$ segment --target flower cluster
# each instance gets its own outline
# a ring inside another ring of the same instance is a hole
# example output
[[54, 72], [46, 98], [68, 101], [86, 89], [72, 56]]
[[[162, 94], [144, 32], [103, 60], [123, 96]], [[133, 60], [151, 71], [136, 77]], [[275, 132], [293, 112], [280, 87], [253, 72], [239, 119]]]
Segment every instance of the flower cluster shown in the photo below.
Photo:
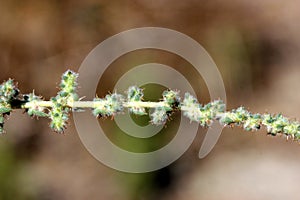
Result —
[[173, 113], [174, 112], [177, 110], [180, 104], [180, 99], [179, 92], [177, 91], [169, 90], [165, 90], [163, 93], [163, 95], [162, 106], [155, 107], [154, 112], [150, 115], [151, 119], [151, 123], [155, 124], [156, 125], [162, 125], [166, 123], [166, 122]]
[[94, 98], [94, 104], [93, 115], [100, 118], [100, 117], [104, 117], [113, 116], [123, 111], [124, 96], [123, 98], [123, 96], [119, 94], [114, 93], [110, 95], [106, 95], [105, 98], [101, 99], [102, 98]]
[[225, 111], [225, 104], [220, 100], [213, 101], [203, 106], [203, 105], [199, 104], [197, 99], [189, 93], [185, 93], [185, 96], [183, 101], [181, 105], [181, 111], [182, 109], [184, 115], [192, 121], [198, 122], [201, 126], [206, 127], [210, 125], [214, 119], [217, 119], [217, 115], [218, 116]]
[[51, 120], [50, 126], [53, 130], [57, 132], [61, 132], [65, 129], [67, 122], [69, 118], [69, 113], [72, 107], [73, 102], [79, 99], [76, 93], [77, 83], [78, 74], [70, 70], [67, 70], [62, 76], [60, 86], [60, 91], [58, 92], [56, 97], [51, 97], [52, 107], [49, 112], [49, 117]]
[[226, 111], [224, 103], [220, 100], [215, 100], [204, 105], [200, 104], [196, 98], [189, 93], [186, 92], [182, 101], [178, 91], [172, 90], [167, 90], [163, 92], [161, 101], [155, 102], [148, 102], [143, 100], [143, 90], [136, 86], [132, 86], [125, 92], [127, 96], [115, 93], [108, 94], [103, 98], [94, 97], [93, 101], [80, 101], [78, 95], [76, 94], [78, 74], [68, 69], [62, 76], [60, 85], [60, 89], [56, 96], [51, 98], [50, 101], [46, 101], [33, 93], [21, 95], [12, 78], [0, 85], [0, 133], [3, 133], [3, 126], [5, 117], [14, 109], [25, 109], [29, 116], [46, 117], [51, 120], [50, 126], [55, 132], [63, 133], [69, 119], [69, 113], [88, 108], [92, 110], [93, 115], [100, 118], [113, 116], [124, 112], [125, 108], [130, 112], [136, 115], [146, 115], [148, 112], [147, 108], [151, 108], [154, 110], [150, 113], [151, 123], [155, 125], [165, 124], [172, 114], [177, 111], [181, 111], [190, 121], [198, 122], [201, 127], [209, 127], [215, 119], [225, 126], [238, 126], [242, 127], [247, 131], [256, 131], [264, 126], [268, 134], [275, 136], [280, 134], [295, 140], [300, 140], [300, 122], [290, 120], [281, 114], [274, 115], [268, 114], [251, 113], [243, 107], [236, 108], [230, 111]]
[[129, 87], [126, 93], [127, 93], [127, 102], [132, 103], [130, 104], [136, 105], [131, 107], [130, 106], [129, 111], [132, 113], [138, 115], [145, 115], [147, 114], [145, 108], [136, 104], [137, 102], [141, 102], [143, 99], [144, 94], [143, 93], [142, 89], [136, 86], [133, 86]]
[[3, 128], [4, 124], [4, 120], [7, 115], [9, 115], [12, 110], [13, 104], [14, 106], [14, 101], [17, 97], [19, 93], [19, 91], [16, 86], [16, 85], [12, 79], [8, 79], [10, 80], [6, 81], [0, 85], [0, 133], [2, 133], [4, 132]]
[[41, 97], [35, 95], [34, 92], [26, 95], [24, 95], [24, 99], [25, 101], [30, 103], [31, 105], [27, 108], [25, 110], [29, 116], [36, 117], [47, 117], [49, 116], [47, 112], [45, 107], [40, 106], [40, 101], [41, 103], [42, 99]]
[[[62, 76], [60, 86], [60, 90], [57, 94], [57, 96], [51, 98], [50, 101], [44, 101], [41, 97], [34, 94], [34, 92], [28, 94], [20, 95], [18, 90], [11, 79], [10, 79], [2, 84], [0, 90], [1, 99], [3, 99], [2, 108], [6, 108], [6, 113], [11, 111], [13, 107], [14, 108], [24, 108], [28, 115], [34, 117], [47, 117], [51, 120], [50, 127], [55, 131], [61, 133], [65, 129], [67, 122], [69, 118], [69, 113], [73, 108], [72, 104], [79, 99], [76, 93], [77, 83], [78, 74], [68, 69]], [[3, 118], [1, 119], [3, 121]]]
[[254, 131], [259, 130], [262, 126], [266, 127], [267, 133], [273, 136], [280, 134], [282, 134], [289, 138], [300, 140], [300, 123], [296, 121], [292, 121], [285, 117], [281, 114], [274, 115], [268, 114], [258, 114], [260, 113], [253, 114], [246, 110], [242, 107], [238, 107], [240, 108], [219, 115], [220, 117], [220, 122], [225, 125], [234, 126], [241, 126], [247, 131]]
[[156, 125], [164, 124], [171, 114], [177, 109], [180, 102], [180, 98], [177, 91], [167, 90], [163, 92], [163, 100], [160, 102], [147, 102], [141, 101], [144, 95], [142, 89], [136, 86], [130, 86], [126, 92], [127, 94], [127, 101], [125, 101], [125, 97], [123, 95], [114, 93], [106, 95], [105, 98], [94, 98], [93, 104], [93, 115], [97, 117], [104, 117], [113, 116], [124, 111], [124, 107], [127, 107], [130, 112], [136, 115], [143, 115], [147, 114], [145, 108], [154, 106], [154, 112], [150, 115], [152, 123]]

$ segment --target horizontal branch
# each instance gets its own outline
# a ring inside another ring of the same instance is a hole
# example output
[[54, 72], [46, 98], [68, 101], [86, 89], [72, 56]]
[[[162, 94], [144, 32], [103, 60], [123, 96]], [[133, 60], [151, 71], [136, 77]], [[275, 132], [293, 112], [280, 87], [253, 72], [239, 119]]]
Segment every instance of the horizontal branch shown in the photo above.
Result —
[[152, 108], [150, 115], [151, 123], [157, 125], [165, 124], [173, 113], [180, 110], [190, 121], [194, 121], [203, 127], [208, 127], [215, 119], [225, 126], [237, 126], [242, 127], [247, 131], [255, 131], [265, 126], [267, 133], [274, 136], [279, 135], [284, 135], [288, 138], [300, 141], [300, 122], [289, 119], [280, 114], [275, 115], [267, 114], [252, 113], [241, 107], [226, 112], [224, 103], [220, 100], [211, 101], [205, 105], [200, 104], [197, 99], [189, 93], [185, 93], [183, 98], [179, 97], [179, 92], [175, 90], [165, 90], [162, 95], [162, 99], [158, 102], [153, 102], [143, 101], [143, 90], [136, 86], [129, 87], [125, 95], [114, 93], [108, 94], [103, 98], [96, 97], [91, 101], [80, 101], [76, 91], [78, 74], [72, 71], [68, 70], [62, 76], [57, 95], [46, 101], [33, 93], [27, 94], [21, 94], [14, 81], [10, 79], [0, 85], [0, 133], [4, 132], [3, 127], [5, 118], [12, 110], [23, 108], [29, 116], [46, 117], [51, 120], [50, 127], [55, 131], [61, 133], [66, 127], [70, 112], [75, 112], [79, 109], [91, 109], [94, 116], [99, 118], [113, 116], [124, 112], [124, 108], [128, 108], [129, 112], [138, 115], [148, 115], [146, 108]]
[[[134, 102], [123, 102], [123, 107], [132, 108], [136, 107], [147, 108], [167, 107], [170, 105], [164, 102], [150, 102], [136, 101]], [[90, 109], [96, 108], [103, 107], [106, 105], [105, 102], [89, 101], [70, 101], [65, 105], [71, 108], [92, 108]], [[28, 109], [28, 108], [39, 107], [50, 108], [56, 106], [54, 105], [56, 104], [51, 101], [35, 101], [31, 102], [27, 102], [21, 106], [21, 108]]]

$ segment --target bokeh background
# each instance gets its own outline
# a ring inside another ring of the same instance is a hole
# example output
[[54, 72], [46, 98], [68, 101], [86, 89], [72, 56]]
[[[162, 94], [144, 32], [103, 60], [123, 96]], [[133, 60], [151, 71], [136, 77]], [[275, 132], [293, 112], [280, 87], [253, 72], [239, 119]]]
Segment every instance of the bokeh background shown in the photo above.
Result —
[[[147, 1], [143, 0], [105, 1], [88, 0], [84, 1], [16, 0], [0, 0], [0, 80], [16, 79], [22, 92], [27, 93], [33, 90], [47, 99], [56, 94], [61, 74], [68, 69], [77, 71], [82, 61], [91, 50], [103, 40], [122, 31], [139, 27], [153, 26], [169, 28], [182, 32], [199, 42], [210, 54], [219, 68], [225, 84], [229, 109], [242, 105], [254, 112], [262, 112], [281, 113], [294, 119], [300, 119], [300, 97], [299, 93], [300, 77], [300, 27], [298, 23], [300, 16], [300, 2], [291, 0], [269, 0], [259, 1], [233, 0], [221, 1], [181, 0]], [[246, 132], [239, 128], [226, 128], [212, 152], [204, 159], [198, 159], [198, 152], [206, 130], [200, 128], [194, 143], [182, 157], [171, 165], [158, 171], [144, 174], [127, 174], [110, 169], [93, 158], [82, 145], [71, 120], [67, 129], [63, 135], [53, 133], [48, 126], [48, 119], [32, 120], [21, 111], [15, 111], [6, 123], [7, 134], [0, 137], [0, 199], [78, 200], [87, 199], [112, 199], [133, 200], [170, 199], [174, 200], [189, 199], [299, 199], [300, 170], [300, 145], [296, 142], [287, 141], [280, 137], [273, 138], [266, 135], [264, 130], [253, 133]], [[113, 85], [122, 74], [136, 65], [149, 62], [158, 62], [174, 67], [189, 79], [202, 98], [198, 100], [204, 103], [210, 101], [207, 89], [200, 76], [193, 76], [192, 66], [174, 55], [154, 50], [131, 52], [115, 61], [101, 80], [98, 95], [103, 96]], [[123, 137], [121, 132], [113, 127], [113, 120], [98, 120], [113, 131], [111, 138], [117, 140], [119, 144], [137, 151], [158, 147], [173, 138], [163, 133], [161, 138], [139, 146], [136, 141]], [[159, 98], [159, 94], [163, 88], [151, 85], [145, 99]], [[177, 127], [175, 118], [169, 125]], [[136, 121], [142, 125], [143, 121]]]

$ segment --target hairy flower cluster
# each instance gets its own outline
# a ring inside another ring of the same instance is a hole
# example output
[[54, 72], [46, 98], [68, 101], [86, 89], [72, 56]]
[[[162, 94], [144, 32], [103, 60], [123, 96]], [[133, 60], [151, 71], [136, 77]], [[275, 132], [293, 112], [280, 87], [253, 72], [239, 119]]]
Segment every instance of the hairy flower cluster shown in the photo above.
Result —
[[1, 84], [0, 87], [0, 133], [2, 133], [4, 132], [3, 128], [4, 124], [4, 120], [7, 115], [9, 115], [12, 110], [12, 106], [14, 105], [14, 101], [18, 95], [19, 94], [19, 90], [17, 89], [16, 85], [12, 79], [9, 79]]
[[[136, 86], [132, 86], [128, 88], [127, 93], [127, 102], [131, 102], [133, 104], [137, 102], [141, 102], [143, 99], [144, 94], [142, 89]], [[134, 114], [139, 115], [146, 115], [147, 113], [144, 107], [137, 105], [129, 108], [129, 111]]]
[[221, 100], [217, 100], [209, 103], [203, 106], [204, 105], [199, 104], [197, 99], [189, 93], [185, 93], [185, 96], [183, 101], [181, 105], [181, 111], [182, 109], [184, 115], [192, 121], [198, 122], [201, 126], [205, 127], [209, 126], [212, 122], [219, 114], [224, 112], [225, 110], [225, 105]]
[[151, 120], [151, 124], [152, 123], [156, 125], [162, 125], [166, 123], [166, 122], [173, 113], [173, 112], [177, 110], [179, 105], [180, 105], [180, 99], [179, 92], [177, 91], [169, 90], [165, 90], [163, 93], [163, 95], [162, 106], [155, 107], [154, 111], [151, 115], [150, 113]]
[[33, 91], [33, 93], [32, 93], [25, 95], [24, 94], [24, 99], [26, 102], [30, 102], [31, 106], [30, 107], [25, 109], [28, 115], [32, 117], [47, 117], [49, 116], [46, 110], [46, 108], [39, 105], [42, 100], [43, 99], [39, 96], [36, 96]]
[[114, 93], [110, 95], [106, 95], [105, 98], [101, 99], [102, 98], [94, 98], [94, 104], [93, 115], [100, 118], [100, 117], [104, 117], [113, 116], [123, 111], [124, 96], [123, 98], [123, 96], [119, 94]]
[[226, 125], [234, 126], [234, 125], [238, 126], [242, 126], [246, 131], [254, 131], [259, 130], [262, 126], [266, 127], [268, 134], [275, 136], [279, 134], [287, 135], [287, 138], [291, 138], [299, 140], [300, 138], [300, 123], [296, 121], [292, 121], [285, 117], [281, 114], [274, 115], [268, 114], [253, 114], [246, 110], [242, 107], [239, 108], [230, 112], [226, 112], [220, 115], [220, 122]]
[[150, 115], [151, 123], [155, 125], [165, 124], [170, 117], [174, 112], [179, 110], [191, 121], [197, 122], [200, 126], [207, 127], [211, 125], [214, 120], [218, 121], [225, 126], [238, 126], [242, 127], [247, 131], [255, 131], [265, 126], [267, 133], [274, 136], [279, 135], [284, 135], [288, 138], [300, 141], [300, 122], [290, 120], [281, 114], [274, 115], [268, 114], [251, 113], [242, 107], [228, 111], [225, 110], [225, 104], [220, 100], [215, 100], [204, 105], [200, 104], [196, 98], [189, 93], [185, 93], [183, 100], [179, 97], [179, 92], [174, 90], [165, 90], [162, 95], [162, 99], [157, 102], [151, 102], [143, 101], [143, 90], [136, 86], [130, 86], [126, 92], [126, 96], [116, 93], [108, 94], [103, 98], [94, 97], [93, 101], [80, 101], [78, 95], [76, 94], [78, 74], [68, 69], [61, 77], [60, 89], [56, 96], [51, 98], [50, 101], [46, 101], [33, 93], [22, 95], [11, 78], [0, 85], [0, 133], [4, 132], [3, 127], [5, 118], [14, 109], [25, 109], [29, 116], [42, 117], [46, 117], [51, 120], [50, 126], [55, 132], [63, 133], [69, 119], [69, 113], [88, 108], [92, 109], [93, 115], [97, 117], [112, 117], [118, 114], [123, 113], [125, 108], [130, 112], [136, 115], [144, 115], [148, 114], [147, 108], [152, 108]]
[[[93, 115], [97, 117], [106, 117], [113, 116], [124, 111], [124, 106], [128, 107], [129, 112], [138, 115], [143, 115], [147, 114], [145, 108], [145, 104], [142, 103], [148, 103], [141, 101], [144, 95], [142, 89], [136, 86], [130, 86], [126, 92], [127, 94], [127, 101], [125, 101], [125, 97], [123, 95], [114, 93], [106, 95], [105, 98], [94, 98]], [[164, 124], [169, 117], [177, 108], [180, 102], [180, 98], [177, 91], [167, 90], [163, 94], [163, 99], [161, 102], [157, 102], [157, 106], [154, 107], [154, 112], [150, 115], [151, 119], [151, 123], [157, 125]], [[149, 103], [154, 103], [153, 101]]]
[[63, 131], [66, 127], [67, 122], [69, 118], [69, 113], [71, 109], [71, 105], [74, 101], [78, 100], [78, 97], [76, 93], [77, 83], [78, 74], [70, 70], [67, 70], [62, 76], [60, 85], [60, 91], [58, 92], [56, 97], [52, 97], [51, 99], [52, 105], [52, 109], [50, 109], [49, 114], [49, 118], [51, 119], [50, 126], [54, 131], [59, 132], [63, 132]]

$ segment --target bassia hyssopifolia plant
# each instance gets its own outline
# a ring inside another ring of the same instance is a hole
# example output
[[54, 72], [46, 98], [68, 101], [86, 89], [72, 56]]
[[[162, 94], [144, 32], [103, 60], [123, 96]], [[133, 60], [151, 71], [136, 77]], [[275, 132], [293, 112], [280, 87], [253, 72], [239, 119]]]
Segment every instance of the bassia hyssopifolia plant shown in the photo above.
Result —
[[11, 78], [0, 85], [0, 132], [3, 133], [4, 119], [15, 109], [24, 109], [29, 116], [36, 117], [45, 117], [51, 119], [50, 128], [59, 133], [62, 133], [66, 127], [70, 112], [75, 112], [79, 109], [91, 109], [94, 116], [100, 118], [107, 117], [111, 117], [117, 114], [123, 113], [125, 108], [135, 115], [147, 115], [146, 108], [153, 108], [154, 110], [150, 115], [152, 124], [157, 125], [164, 124], [174, 112], [181, 111], [191, 121], [198, 122], [201, 127], [209, 127], [215, 119], [225, 126], [238, 126], [242, 127], [247, 131], [255, 131], [264, 127], [269, 135], [273, 136], [280, 135], [285, 135], [287, 139], [300, 140], [300, 123], [296, 121], [290, 120], [281, 114], [274, 115], [270, 114], [249, 113], [243, 106], [226, 112], [224, 103], [220, 100], [216, 100], [204, 105], [200, 104], [196, 98], [189, 93], [185, 93], [183, 99], [180, 98], [178, 90], [167, 90], [163, 92], [161, 101], [157, 102], [151, 102], [143, 101], [143, 90], [136, 86], [130, 86], [124, 95], [116, 93], [107, 94], [104, 98], [94, 98], [93, 101], [81, 101], [76, 92], [78, 74], [68, 69], [62, 76], [61, 82], [59, 86], [60, 89], [56, 96], [47, 101], [43, 100], [42, 97], [38, 96], [33, 93], [27, 94], [21, 94], [15, 83]]

